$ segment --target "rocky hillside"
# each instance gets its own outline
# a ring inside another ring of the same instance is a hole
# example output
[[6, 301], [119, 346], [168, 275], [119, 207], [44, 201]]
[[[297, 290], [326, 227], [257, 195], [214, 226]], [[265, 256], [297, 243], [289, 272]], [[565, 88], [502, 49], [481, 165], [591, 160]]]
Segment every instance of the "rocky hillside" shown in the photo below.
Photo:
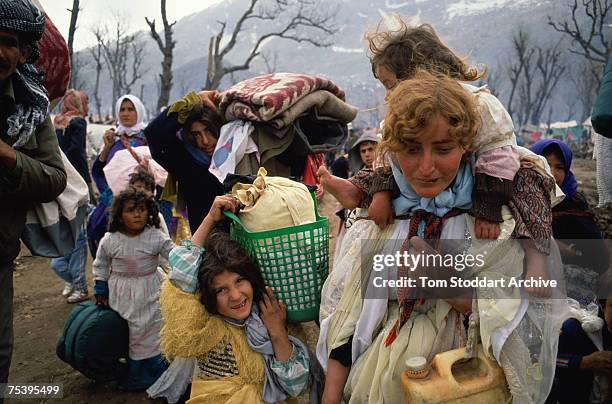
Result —
[[[382, 88], [372, 76], [366, 53], [366, 45], [363, 39], [365, 33], [375, 28], [380, 19], [393, 13], [401, 13], [413, 23], [430, 22], [450, 46], [474, 62], [487, 64], [491, 72], [510, 56], [512, 31], [520, 26], [526, 28], [535, 40], [542, 44], [558, 40], [559, 36], [546, 23], [549, 15], [557, 20], [569, 11], [564, 0], [330, 0], [320, 0], [318, 6], [337, 10], [336, 22], [340, 31], [331, 40], [334, 45], [327, 48], [316, 48], [311, 45], [275, 39], [268, 41], [264, 47], [265, 51], [277, 55], [276, 71], [296, 71], [326, 75], [338, 83], [346, 90], [350, 102], [364, 109], [378, 105], [382, 97]], [[206, 74], [206, 59], [209, 38], [219, 29], [218, 21], [228, 21], [228, 30], [246, 8], [248, 0], [226, 0], [207, 9], [182, 18], [175, 26], [174, 88], [171, 99], [179, 97], [184, 90], [201, 88]], [[147, 33], [141, 35], [147, 42], [147, 55], [144, 65], [149, 69], [142, 83], [146, 106], [153, 109], [157, 100], [156, 78], [160, 71], [161, 54]], [[228, 61], [239, 63], [259, 34], [267, 32], [277, 23], [253, 20], [245, 24], [245, 29]], [[567, 83], [561, 83], [555, 94], [555, 119], [566, 119], [567, 108], [561, 100], [573, 91]], [[251, 71], [236, 75], [233, 80], [265, 72], [264, 64], [260, 61], [253, 64]], [[107, 80], [102, 93], [104, 105], [110, 105], [110, 84]], [[362, 121], [376, 121], [377, 115], [370, 113], [363, 113], [357, 118]], [[577, 64], [578, 57], [568, 53], [566, 57]], [[138, 95], [142, 87], [139, 83], [132, 91]], [[502, 86], [501, 99], [505, 101], [506, 97]], [[229, 76], [223, 87], [232, 83]], [[87, 77], [93, 78], [92, 72], [87, 72]]]

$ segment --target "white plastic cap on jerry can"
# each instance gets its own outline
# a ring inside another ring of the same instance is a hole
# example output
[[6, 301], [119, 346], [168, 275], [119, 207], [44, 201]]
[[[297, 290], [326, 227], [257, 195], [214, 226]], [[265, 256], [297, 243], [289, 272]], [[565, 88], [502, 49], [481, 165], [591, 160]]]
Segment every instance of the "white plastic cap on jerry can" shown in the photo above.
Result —
[[424, 378], [429, 374], [429, 370], [426, 358], [421, 356], [418, 356], [409, 358], [405, 361], [406, 370], [410, 377], [415, 379]]

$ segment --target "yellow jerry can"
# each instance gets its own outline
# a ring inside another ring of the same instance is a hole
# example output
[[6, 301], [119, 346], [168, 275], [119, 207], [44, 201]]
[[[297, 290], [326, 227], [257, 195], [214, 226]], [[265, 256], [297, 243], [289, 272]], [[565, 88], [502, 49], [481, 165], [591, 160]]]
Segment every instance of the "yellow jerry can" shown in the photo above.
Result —
[[406, 362], [406, 370], [402, 371], [401, 379], [405, 394], [406, 404], [428, 404], [441, 403], [464, 404], [481, 404], [506, 403], [511, 401], [511, 395], [508, 389], [504, 373], [496, 361], [486, 357], [481, 344], [477, 346], [477, 356], [469, 360], [464, 360], [465, 348], [458, 349], [437, 354], [433, 359], [430, 366], [423, 357], [410, 358]]

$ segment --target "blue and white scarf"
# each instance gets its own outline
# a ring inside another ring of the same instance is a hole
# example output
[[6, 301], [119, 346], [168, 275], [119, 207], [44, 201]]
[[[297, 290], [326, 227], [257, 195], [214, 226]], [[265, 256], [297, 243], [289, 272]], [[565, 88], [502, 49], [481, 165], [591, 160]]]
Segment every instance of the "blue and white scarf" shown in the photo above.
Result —
[[[271, 368], [272, 363], [274, 359], [274, 351], [272, 343], [266, 327], [263, 321], [259, 315], [259, 309], [255, 303], [253, 303], [251, 313], [247, 319], [243, 321], [238, 321], [224, 316], [225, 321], [235, 325], [245, 326], [247, 341], [250, 348], [263, 356], [265, 364], [265, 374], [264, 389], [262, 397], [264, 402], [271, 403], [282, 401], [288, 398], [287, 394], [283, 389], [277, 380], [275, 375]], [[310, 380], [311, 384], [310, 399], [311, 404], [317, 403], [322, 393], [323, 383], [323, 372], [315, 356], [302, 341], [295, 337], [289, 335], [289, 340], [293, 344], [294, 348], [304, 352], [310, 360]]]
[[455, 178], [452, 184], [433, 198], [422, 197], [418, 195], [407, 181], [399, 165], [396, 160], [391, 159], [391, 166], [394, 178], [400, 190], [400, 195], [393, 200], [393, 205], [396, 215], [401, 215], [410, 213], [415, 211], [421, 209], [434, 214], [439, 217], [442, 217], [453, 208], [469, 210], [471, 206], [471, 196], [474, 183], [474, 179], [472, 173], [471, 164], [462, 162]]

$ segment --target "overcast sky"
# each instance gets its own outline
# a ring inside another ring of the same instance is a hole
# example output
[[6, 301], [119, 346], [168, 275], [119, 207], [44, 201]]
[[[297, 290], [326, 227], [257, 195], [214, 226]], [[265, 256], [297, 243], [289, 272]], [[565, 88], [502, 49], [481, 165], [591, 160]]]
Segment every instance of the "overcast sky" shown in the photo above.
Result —
[[[144, 29], [149, 29], [143, 17], [156, 18], [156, 27], [161, 25], [160, 0], [80, 0], [80, 10], [75, 37], [74, 49], [78, 50], [94, 44], [94, 38], [90, 31], [92, 27], [106, 21], [111, 22], [113, 11], [118, 11], [128, 22], [132, 32]], [[63, 35], [67, 40], [70, 20], [70, 13], [66, 10], [72, 7], [73, 0], [40, 0], [42, 6]], [[167, 5], [167, 16], [170, 21], [176, 20], [188, 15], [202, 10], [223, 0], [168, 0]]]

